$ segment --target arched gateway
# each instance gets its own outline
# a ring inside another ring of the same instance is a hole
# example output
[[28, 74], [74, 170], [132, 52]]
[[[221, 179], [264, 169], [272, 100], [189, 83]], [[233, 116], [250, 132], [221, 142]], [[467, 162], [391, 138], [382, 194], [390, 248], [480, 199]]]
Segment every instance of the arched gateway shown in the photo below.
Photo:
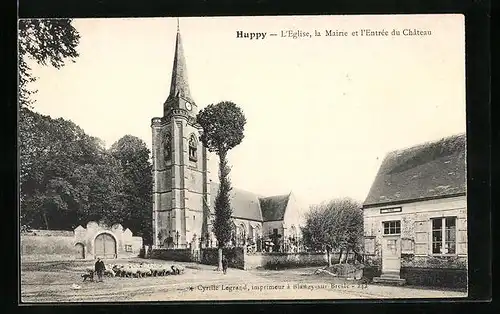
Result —
[[97, 258], [117, 258], [117, 245], [116, 240], [111, 234], [107, 233], [101, 233], [95, 238], [94, 245], [94, 252], [95, 250], [94, 257]]

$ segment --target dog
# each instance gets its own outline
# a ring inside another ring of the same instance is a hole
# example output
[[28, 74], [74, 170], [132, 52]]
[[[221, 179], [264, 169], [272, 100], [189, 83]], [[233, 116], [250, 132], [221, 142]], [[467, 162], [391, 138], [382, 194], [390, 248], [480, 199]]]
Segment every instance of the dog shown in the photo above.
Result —
[[81, 277], [83, 278], [83, 282], [84, 281], [88, 280], [92, 282], [94, 281], [94, 272], [88, 272], [90, 273], [82, 274]]

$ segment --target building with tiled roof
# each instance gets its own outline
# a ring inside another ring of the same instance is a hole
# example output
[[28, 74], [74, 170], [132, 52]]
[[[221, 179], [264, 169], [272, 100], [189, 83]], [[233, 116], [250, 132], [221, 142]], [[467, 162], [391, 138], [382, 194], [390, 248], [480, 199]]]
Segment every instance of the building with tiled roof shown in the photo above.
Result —
[[[163, 106], [163, 116], [154, 118], [151, 125], [153, 138], [152, 153], [154, 183], [153, 188], [153, 247], [176, 247], [183, 248], [197, 244], [215, 246], [216, 242], [212, 229], [212, 224], [215, 208], [215, 199], [219, 185], [209, 179], [208, 161], [210, 157], [207, 150], [199, 140], [202, 129], [196, 122], [198, 108], [192, 97], [188, 82], [187, 68], [184, 56], [180, 31], [177, 31], [169, 94]], [[300, 238], [300, 213], [301, 209], [292, 193], [284, 195], [266, 197], [233, 187], [231, 194], [232, 219], [234, 226], [233, 244], [240, 245], [267, 243], [271, 240], [283, 247], [289, 242]]]
[[428, 261], [451, 257], [466, 261], [467, 251], [466, 151], [466, 134], [459, 134], [435, 141], [391, 152], [384, 158], [363, 205], [364, 217], [365, 254], [381, 261], [382, 275], [399, 280], [400, 269], [409, 266], [401, 259], [402, 255], [411, 256], [412, 266], [419, 267], [434, 267]]

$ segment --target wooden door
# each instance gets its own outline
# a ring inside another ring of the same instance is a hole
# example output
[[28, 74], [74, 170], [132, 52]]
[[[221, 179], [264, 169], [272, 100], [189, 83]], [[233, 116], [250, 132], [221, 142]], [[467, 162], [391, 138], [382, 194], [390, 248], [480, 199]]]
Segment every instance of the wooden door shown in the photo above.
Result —
[[106, 258], [116, 258], [116, 242], [114, 238], [110, 235], [105, 233], [101, 233], [103, 234], [98, 235], [95, 240], [95, 257]]
[[382, 242], [383, 240], [382, 253], [382, 275], [391, 275], [399, 277], [400, 273], [401, 261], [401, 240], [400, 236], [384, 236]]

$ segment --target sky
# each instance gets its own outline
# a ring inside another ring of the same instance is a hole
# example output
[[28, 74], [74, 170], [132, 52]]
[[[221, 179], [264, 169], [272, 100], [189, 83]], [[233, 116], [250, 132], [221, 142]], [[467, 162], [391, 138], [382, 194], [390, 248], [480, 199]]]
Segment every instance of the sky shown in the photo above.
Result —
[[[225, 100], [233, 101], [242, 109], [247, 119], [244, 141], [229, 153], [232, 186], [264, 195], [286, 194], [292, 191], [298, 200], [306, 206], [339, 197], [350, 197], [360, 202], [364, 201], [383, 158], [388, 152], [466, 131], [465, 98], [465, 54], [464, 19], [462, 15], [392, 15], [384, 16], [192, 17], [179, 19], [191, 93], [199, 108]], [[32, 87], [37, 89], [35, 110], [54, 118], [63, 117], [79, 125], [89, 134], [103, 139], [108, 147], [126, 134], [139, 137], [151, 148], [151, 118], [162, 116], [164, 103], [169, 92], [177, 22], [176, 18], [76, 19], [74, 25], [81, 35], [78, 59], [58, 70], [51, 67], [34, 66], [34, 74], [40, 78]], [[392, 29], [431, 30], [430, 36], [391, 36]], [[320, 31], [322, 36], [295, 38], [281, 37], [281, 30], [309, 32]], [[388, 30], [389, 36], [352, 36], [352, 32], [362, 29]], [[236, 38], [236, 31], [268, 33], [263, 40]], [[214, 154], [210, 162], [212, 180], [217, 181], [217, 158]], [[349, 36], [325, 36], [326, 29], [348, 32]]]

